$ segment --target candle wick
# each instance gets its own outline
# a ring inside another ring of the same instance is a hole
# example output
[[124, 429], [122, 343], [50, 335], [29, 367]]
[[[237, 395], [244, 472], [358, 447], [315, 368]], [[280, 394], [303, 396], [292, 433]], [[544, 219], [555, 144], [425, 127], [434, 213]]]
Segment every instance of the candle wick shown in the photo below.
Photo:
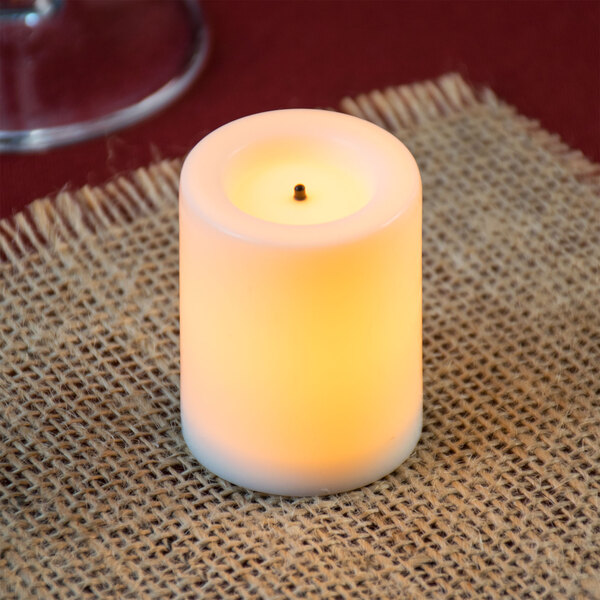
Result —
[[306, 199], [306, 195], [305, 186], [302, 184], [297, 184], [294, 188], [294, 199], [300, 201]]

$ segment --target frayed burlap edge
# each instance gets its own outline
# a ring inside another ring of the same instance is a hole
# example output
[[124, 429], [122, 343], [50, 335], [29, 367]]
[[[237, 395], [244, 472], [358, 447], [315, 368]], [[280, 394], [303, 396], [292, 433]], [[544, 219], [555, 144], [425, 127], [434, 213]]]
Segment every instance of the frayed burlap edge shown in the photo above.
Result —
[[[181, 157], [140, 168], [120, 176], [101, 186], [86, 186], [74, 192], [63, 192], [52, 198], [48, 197], [34, 201], [21, 212], [0, 221], [0, 259], [16, 266], [23, 256], [33, 251], [42, 253], [60, 251], [86, 235], [116, 224], [126, 224], [160, 207], [177, 201], [179, 171], [183, 161]], [[377, 90], [353, 98], [347, 97], [340, 102], [339, 111], [370, 121], [402, 138], [406, 132], [427, 122], [463, 117], [466, 113], [492, 109], [516, 122], [535, 144], [547, 152], [580, 183], [591, 185], [600, 195], [600, 166], [587, 159], [581, 151], [572, 149], [556, 135], [543, 130], [538, 122], [518, 114], [515, 108], [499, 100], [492, 90], [486, 87], [478, 90], [466, 83], [459, 74], [451, 73], [434, 80]]]

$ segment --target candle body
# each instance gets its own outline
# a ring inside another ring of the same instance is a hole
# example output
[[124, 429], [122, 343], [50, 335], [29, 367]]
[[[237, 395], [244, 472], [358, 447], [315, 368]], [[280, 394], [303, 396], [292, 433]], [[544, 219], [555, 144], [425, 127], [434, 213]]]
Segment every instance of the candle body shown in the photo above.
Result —
[[[408, 198], [385, 197], [385, 202], [402, 206], [392, 218], [361, 230], [360, 219], [354, 227], [345, 227], [344, 219], [308, 227], [267, 223], [266, 238], [255, 228], [257, 218], [245, 214], [237, 231], [200, 210], [192, 197], [195, 188], [182, 183], [180, 205], [181, 410], [184, 437], [193, 454], [210, 470], [235, 483], [264, 492], [292, 495], [322, 494], [355, 488], [381, 477], [396, 468], [412, 450], [420, 435], [422, 407], [421, 321], [421, 180], [410, 181]], [[399, 181], [396, 194], [406, 194]], [[360, 210], [349, 218], [360, 218]], [[246, 225], [252, 231], [243, 236]]]

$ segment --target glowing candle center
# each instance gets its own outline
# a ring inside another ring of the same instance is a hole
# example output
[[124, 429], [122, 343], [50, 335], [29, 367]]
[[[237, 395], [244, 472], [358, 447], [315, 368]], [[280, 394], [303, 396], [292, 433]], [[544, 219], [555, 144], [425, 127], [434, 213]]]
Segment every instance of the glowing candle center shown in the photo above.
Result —
[[[241, 210], [265, 221], [293, 225], [304, 225], [324, 223], [341, 219], [357, 212], [369, 203], [373, 195], [373, 184], [366, 176], [363, 168], [356, 164], [356, 153], [352, 153], [336, 142], [301, 138], [293, 139], [288, 138], [274, 140], [243, 149], [232, 160], [224, 175], [225, 190], [231, 202]], [[290, 194], [290, 189], [297, 180], [304, 189]]]

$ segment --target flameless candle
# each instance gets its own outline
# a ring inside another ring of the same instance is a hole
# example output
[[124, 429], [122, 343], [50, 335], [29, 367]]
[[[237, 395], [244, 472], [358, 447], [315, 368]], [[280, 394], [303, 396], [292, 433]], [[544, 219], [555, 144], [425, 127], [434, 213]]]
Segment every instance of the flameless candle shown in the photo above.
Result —
[[421, 265], [421, 182], [416, 162], [404, 145], [388, 132], [357, 118], [327, 111], [296, 109], [264, 113], [237, 120], [208, 135], [191, 152], [183, 165], [180, 187], [180, 282], [181, 416], [184, 437], [192, 453], [211, 471], [234, 483], [263, 492], [288, 495], [317, 495], [352, 489], [371, 482], [394, 470], [412, 451], [420, 435], [422, 418]]

